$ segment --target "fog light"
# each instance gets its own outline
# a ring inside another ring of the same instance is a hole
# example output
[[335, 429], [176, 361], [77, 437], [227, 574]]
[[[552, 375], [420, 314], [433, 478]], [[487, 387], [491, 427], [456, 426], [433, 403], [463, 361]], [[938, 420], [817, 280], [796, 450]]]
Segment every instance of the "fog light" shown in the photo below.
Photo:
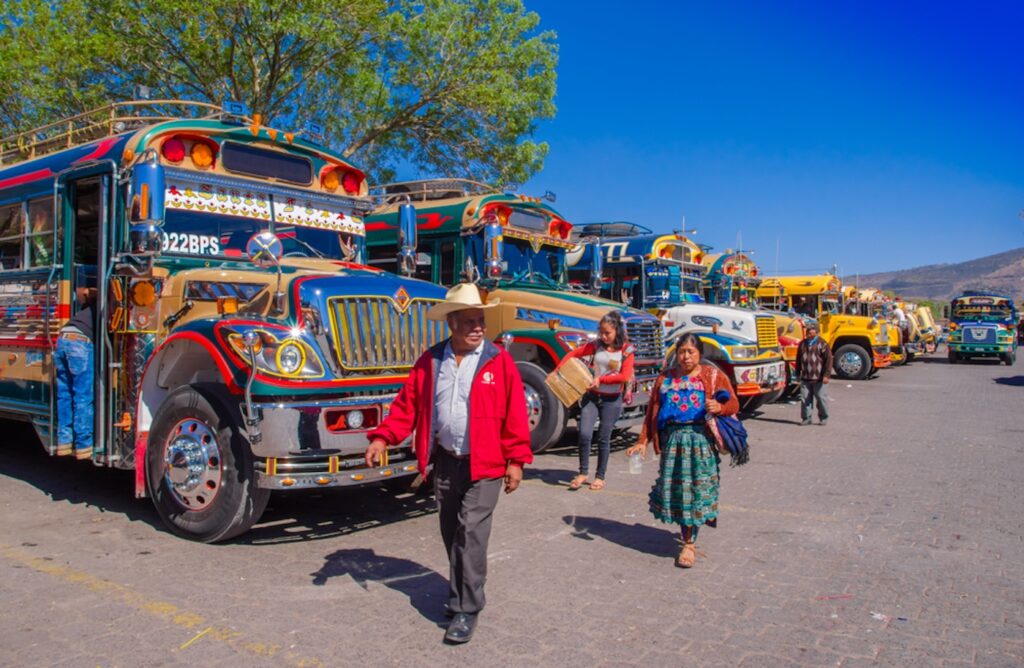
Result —
[[352, 429], [358, 429], [362, 427], [364, 423], [364, 413], [360, 410], [354, 410], [346, 414], [346, 419], [348, 426]]

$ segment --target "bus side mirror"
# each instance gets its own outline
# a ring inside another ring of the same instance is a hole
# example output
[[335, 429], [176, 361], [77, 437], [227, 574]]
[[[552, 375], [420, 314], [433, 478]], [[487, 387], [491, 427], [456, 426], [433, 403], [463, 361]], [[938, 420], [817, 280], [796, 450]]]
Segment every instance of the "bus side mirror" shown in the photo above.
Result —
[[485, 256], [485, 270], [487, 278], [498, 278], [502, 275], [503, 249], [503, 229], [497, 217], [492, 214], [488, 216], [484, 231]]
[[150, 256], [158, 254], [162, 248], [162, 233], [160, 229], [164, 220], [165, 198], [165, 176], [164, 169], [153, 154], [150, 158], [136, 165], [132, 171], [131, 184], [130, 228], [129, 235], [130, 252], [137, 255]]
[[246, 253], [250, 261], [259, 268], [269, 268], [279, 265], [279, 260], [283, 254], [283, 245], [279, 238], [272, 232], [266, 231], [253, 235], [246, 244]]
[[411, 203], [407, 202], [399, 206], [398, 255], [398, 265], [402, 275], [411, 276], [415, 274], [417, 260], [416, 249], [418, 244], [416, 222], [416, 209]]

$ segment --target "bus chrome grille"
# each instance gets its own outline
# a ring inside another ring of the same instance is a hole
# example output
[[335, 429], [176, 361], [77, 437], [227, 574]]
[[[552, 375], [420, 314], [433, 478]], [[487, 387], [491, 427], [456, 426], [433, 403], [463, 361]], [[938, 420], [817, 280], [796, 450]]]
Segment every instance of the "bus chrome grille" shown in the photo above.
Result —
[[403, 312], [390, 297], [337, 297], [329, 300], [333, 318], [335, 351], [340, 367], [346, 371], [390, 370], [399, 371], [408, 370], [428, 347], [445, 339], [448, 335], [446, 322], [427, 320], [426, 313], [438, 301], [414, 299]]
[[770, 316], [756, 316], [757, 343], [759, 348], [775, 348], [779, 346], [777, 325], [774, 318]]
[[663, 325], [658, 319], [635, 317], [626, 319], [626, 328], [629, 341], [635, 347], [636, 360], [653, 360], [662, 361], [664, 353], [662, 337]]

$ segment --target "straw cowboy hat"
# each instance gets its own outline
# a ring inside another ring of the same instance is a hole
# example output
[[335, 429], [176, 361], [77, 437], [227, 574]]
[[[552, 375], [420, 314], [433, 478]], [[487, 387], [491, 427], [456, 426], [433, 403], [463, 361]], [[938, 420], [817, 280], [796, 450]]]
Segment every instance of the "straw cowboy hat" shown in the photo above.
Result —
[[482, 294], [476, 285], [471, 283], [461, 283], [448, 290], [444, 301], [434, 305], [427, 311], [427, 318], [431, 320], [444, 320], [448, 314], [467, 309], [487, 309], [498, 305], [498, 299], [487, 301], [486, 291]]

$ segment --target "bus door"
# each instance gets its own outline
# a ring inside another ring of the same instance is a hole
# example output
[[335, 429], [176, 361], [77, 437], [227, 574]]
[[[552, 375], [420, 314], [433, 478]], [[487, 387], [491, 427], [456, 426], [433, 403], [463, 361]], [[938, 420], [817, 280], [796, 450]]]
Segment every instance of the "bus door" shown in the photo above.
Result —
[[[61, 179], [59, 190], [62, 194], [59, 206], [63, 244], [64, 277], [68, 284], [68, 316], [73, 316], [89, 305], [93, 306], [93, 457], [93, 461], [106, 461], [107, 405], [106, 388], [110, 387], [107, 360], [107, 346], [105, 269], [109, 263], [109, 225], [112, 184], [112, 175], [108, 166], [104, 175], [94, 167], [66, 175]], [[57, 425], [56, 377], [53, 377], [54, 399], [51, 403], [51, 424]]]

